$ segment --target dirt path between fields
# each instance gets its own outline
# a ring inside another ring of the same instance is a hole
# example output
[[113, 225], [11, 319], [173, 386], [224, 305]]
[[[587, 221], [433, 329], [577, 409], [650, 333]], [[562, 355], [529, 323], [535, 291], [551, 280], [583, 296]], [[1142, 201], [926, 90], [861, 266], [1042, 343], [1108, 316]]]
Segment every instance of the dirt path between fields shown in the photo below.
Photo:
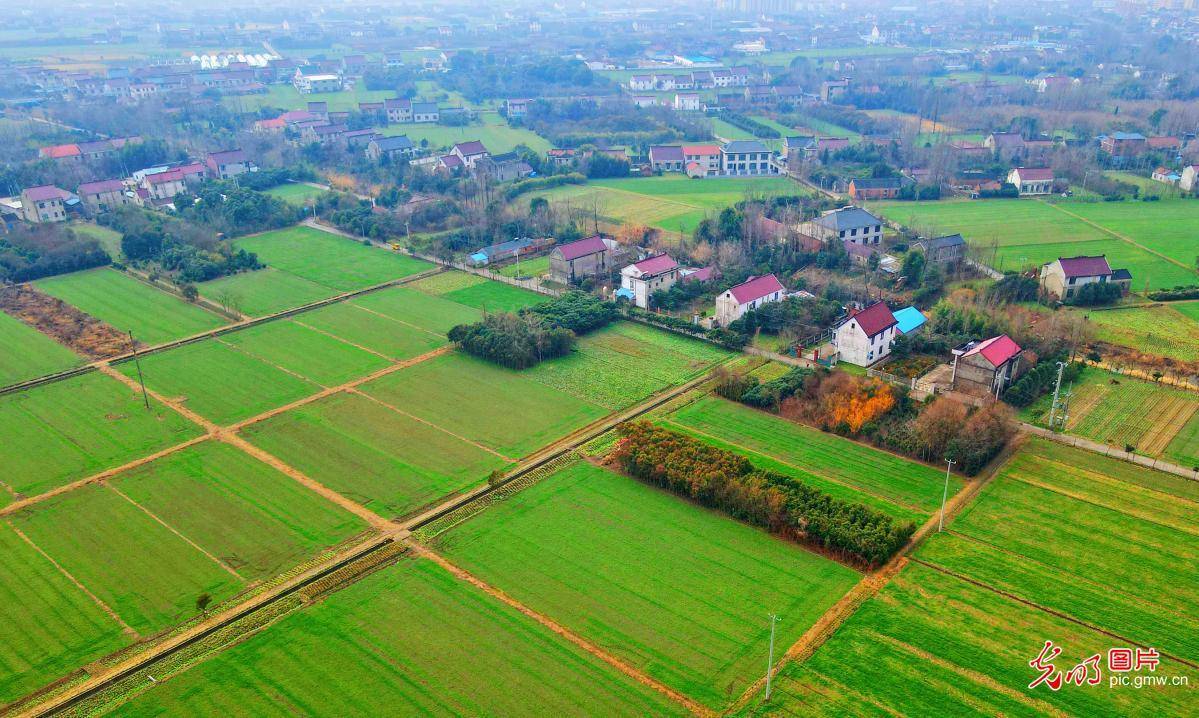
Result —
[[304, 322], [297, 319], [290, 320], [297, 325], [326, 336], [340, 342], [382, 358], [390, 362], [394, 362], [395, 358], [378, 351], [362, 345]]
[[405, 541], [414, 554], [432, 561], [457, 578], [474, 586], [489, 595], [537, 622], [589, 654], [599, 659], [645, 686], [652, 688], [697, 716], [714, 716], [715, 712], [656, 680], [545, 615], [534, 610], [499, 589], [494, 587], [421, 544], [409, 540]]
[[[865, 601], [877, 595], [906, 564], [910, 553], [927, 535], [936, 531], [940, 521], [939, 509], [913, 535], [901, 550], [887, 563], [873, 572], [867, 574], [856, 584], [792, 645], [776, 663], [770, 674], [776, 676], [788, 664], [794, 661], [802, 662], [814, 654]], [[945, 506], [945, 520], [950, 520], [996, 477], [1000, 468], [1015, 451], [1020, 441], [1016, 439], [1009, 443], [1007, 448], [994, 458], [978, 478], [971, 480], [956, 494], [948, 499]], [[765, 685], [764, 676], [751, 684], [724, 714], [734, 712], [746, 706]]]
[[140, 640], [139, 634], [123, 620], [121, 616], [105, 602], [89, 590], [75, 577], [24, 533], [9, 521], [6, 521], [8, 525], [18, 537], [54, 566], [59, 572], [87, 596], [119, 625], [125, 633], [135, 641]]

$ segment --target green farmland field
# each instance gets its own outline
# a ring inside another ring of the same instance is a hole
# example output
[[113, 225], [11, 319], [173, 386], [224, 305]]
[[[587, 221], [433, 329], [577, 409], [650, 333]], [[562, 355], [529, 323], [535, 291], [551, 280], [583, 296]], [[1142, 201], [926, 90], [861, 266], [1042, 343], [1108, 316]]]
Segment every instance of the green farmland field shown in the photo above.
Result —
[[237, 247], [255, 253], [268, 268], [217, 279], [200, 284], [201, 293], [207, 298], [252, 316], [260, 316], [357, 289], [404, 277], [432, 267], [426, 262], [375, 247], [368, 247], [347, 238], [303, 226], [298, 226], [242, 238], [235, 241]]
[[706, 343], [629, 322], [620, 322], [581, 338], [569, 356], [542, 363], [522, 373], [529, 378], [612, 410], [622, 409], [665, 388], [683, 383], [729, 357], [730, 353]]
[[706, 217], [745, 198], [747, 193], [758, 195], [784, 195], [807, 194], [808, 190], [788, 179], [779, 177], [747, 178], [713, 178], [693, 179], [677, 174], [656, 177], [595, 180], [583, 185], [569, 185], [538, 193], [553, 202], [568, 203], [574, 207], [587, 210], [596, 209], [602, 219], [615, 222], [629, 222], [647, 225], [672, 232], [690, 233]]
[[64, 370], [83, 363], [83, 359], [70, 350], [39, 331], [4, 312], [0, 312], [0, 354], [0, 387]]
[[506, 124], [474, 124], [457, 127], [425, 123], [416, 124], [396, 124], [378, 128], [378, 131], [386, 136], [407, 135], [412, 142], [418, 145], [424, 140], [431, 149], [447, 150], [456, 143], [478, 140], [493, 154], [510, 152], [522, 144], [539, 154], [546, 152], [553, 145], [547, 140], [529, 129], [513, 127]]
[[508, 466], [506, 460], [453, 435], [359, 395], [337, 394], [278, 415], [243, 430], [246, 439], [300, 470], [317, 481], [385, 516], [401, 516], [443, 497], [484, 482], [490, 471]]
[[4, 705], [84, 664], [123, 647], [129, 640], [118, 623], [104, 612], [86, 593], [73, 584], [46, 558], [22, 539], [8, 524], [0, 524], [0, 705]]
[[[94, 372], [52, 383], [29, 390], [0, 397], [0, 466], [4, 466], [2, 482], [18, 495], [30, 497], [109, 468], [115, 467], [199, 435], [200, 428], [152, 400], [150, 410], [145, 409], [141, 396], [116, 379]], [[0, 494], [0, 505], [8, 503], [14, 496], [6, 491]]]
[[445, 715], [520, 715], [534, 713], [559, 716], [678, 716], [681, 708], [563, 640], [545, 628], [424, 559], [405, 559], [293, 614], [210, 659], [135, 696], [120, 712], [127, 715]]
[[[1097, 368], [1085, 367], [1070, 388], [1071, 398], [1067, 428], [1069, 433], [1120, 449], [1130, 445], [1140, 453], [1151, 456], [1160, 456], [1184, 466], [1199, 466], [1199, 394], [1187, 390], [1110, 373]], [[1046, 395], [1021, 412], [1025, 420], [1047, 427], [1053, 397]]]
[[1098, 311], [1074, 310], [1084, 312], [1094, 331], [1096, 339], [1118, 345], [1129, 347], [1144, 352], [1187, 361], [1199, 361], [1199, 302], [1179, 302], [1170, 304], [1122, 308]]
[[455, 302], [489, 312], [513, 312], [525, 307], [548, 302], [550, 297], [497, 281], [490, 281], [447, 292], [440, 296]]
[[198, 285], [203, 296], [229, 309], [250, 316], [263, 316], [336, 295], [337, 291], [272, 267], [254, 271], [243, 272], [202, 283]]
[[394, 287], [353, 298], [350, 303], [356, 306], [409, 326], [444, 336], [455, 325], [477, 321], [481, 316], [481, 311], [453, 301], [405, 287]]
[[530, 259], [525, 259], [505, 265], [498, 270], [499, 274], [509, 277], [538, 277], [549, 273], [550, 269], [550, 262], [548, 254]]
[[37, 288], [124, 332], [132, 330], [137, 340], [149, 344], [157, 344], [192, 335], [227, 324], [225, 319], [164, 291], [155, 288], [123, 273], [109, 268], [101, 268], [39, 280], [34, 284]]
[[297, 182], [284, 184], [266, 190], [266, 194], [276, 197], [294, 205], [303, 206], [312, 204], [316, 198], [322, 195], [327, 191], [307, 184]]
[[276, 320], [221, 336], [218, 341], [232, 346], [247, 354], [323, 386], [335, 386], [378, 370], [389, 365], [388, 359], [291, 320]]
[[765, 533], [731, 520], [643, 484], [582, 461], [578, 461], [438, 537], [436, 544], [451, 560], [533, 608], [553, 618], [673, 688], [716, 710], [725, 705], [759, 676], [765, 663], [771, 611], [779, 614], [777, 646], [788, 646], [859, 579], [857, 572]]
[[357, 289], [406, 276], [432, 267], [426, 262], [375, 247], [365, 246], [347, 238], [304, 226], [299, 226], [235, 240], [238, 248], [257, 253], [262, 262], [282, 271], [342, 292]]
[[202, 552], [105, 485], [91, 485], [41, 503], [34, 510], [13, 516], [12, 523], [141, 635], [147, 636], [194, 615], [196, 597], [207, 592], [218, 602], [238, 592], [243, 583]]
[[1031, 439], [964, 512], [922, 546], [906, 568], [853, 616], [807, 662], [790, 664], [781, 672], [770, 705], [762, 706], [758, 696], [748, 714], [838, 716], [870, 709], [868, 714], [945, 715], [1138, 715], [1193, 714], [1199, 705], [1193, 687], [1199, 673], [1165, 657], [1156, 674], [1188, 676], [1192, 688], [1108, 688], [1105, 662], [1104, 685], [1093, 688], [1065, 686], [1058, 692], [1027, 686], [1036, 675], [1028, 665], [1048, 639], [1064, 650], [1054, 665], [1065, 671], [1095, 652], [1105, 654], [1109, 647], [1143, 645], [1194, 662], [1199, 652], [1195, 594], [1177, 587], [1188, 584], [1199, 546], [1191, 516], [1199, 490], [1187, 480], [1068, 447]]
[[429, 352], [449, 342], [446, 338], [435, 333], [399, 322], [363, 308], [353, 301], [344, 301], [303, 313], [292, 320], [297, 324], [325, 332], [345, 341], [378, 353], [397, 361], [408, 359]]
[[[737, 403], [711, 396], [685, 405], [665, 418], [669, 425], [731, 447], [741, 453], [752, 452], [751, 460], [766, 457], [784, 465], [782, 473], [795, 474], [828, 492], [874, 505], [891, 514], [908, 518], [929, 515], [940, 506], [944, 485], [943, 471], [853, 442]], [[961, 479], [953, 475], [948, 491], [952, 495], [963, 487]], [[763, 468], [778, 468], [763, 464]]]
[[[164, 396], [183, 400], [185, 406], [217, 424], [228, 424], [245, 419], [319, 391], [317, 384], [289, 373], [213, 338], [166, 351], [141, 357], [141, 369], [146, 385]], [[133, 362], [126, 362], [117, 368], [129, 377], [137, 377], [137, 368]]]
[[288, 477], [224, 442], [207, 441], [141, 466], [118, 477], [112, 485], [249, 580], [269, 578], [325, 548], [333, 546], [368, 528], [360, 519], [318, 496]]
[[[934, 202], [873, 202], [869, 208], [924, 234], [961, 233], [984, 261], [1001, 270], [1029, 267], [1067, 256], [1106, 254], [1112, 267], [1131, 271], [1133, 291], [1198, 283], [1199, 278], [1193, 266], [1199, 247], [1194, 240], [1194, 227], [1199, 224], [1199, 205], [1181, 200], [1149, 204], [1140, 202], [1095, 203], [1073, 202], [1052, 203], [1028, 199], [962, 200]], [[1180, 226], [1166, 231], [1170, 241], [1163, 241], [1150, 229], [1165, 221], [1157, 210], [1161, 209]], [[992, 243], [997, 243], [997, 250], [992, 252]], [[1183, 267], [1170, 260], [1182, 261]]]
[[562, 436], [607, 414], [607, 410], [596, 404], [541, 384], [514, 371], [462, 354], [448, 354], [415, 365], [363, 385], [364, 392], [422, 419], [479, 443], [505, 456], [518, 459]]

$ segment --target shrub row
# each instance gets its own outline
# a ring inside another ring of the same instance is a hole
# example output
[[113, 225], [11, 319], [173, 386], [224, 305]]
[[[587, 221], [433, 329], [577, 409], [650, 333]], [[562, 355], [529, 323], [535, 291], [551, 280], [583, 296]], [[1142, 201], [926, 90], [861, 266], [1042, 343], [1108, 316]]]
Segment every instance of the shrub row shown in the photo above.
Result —
[[[1042, 360], [1037, 365], [1009, 387], [1002, 398], [1008, 403], [1017, 407], [1025, 407], [1052, 389], [1056, 381], [1057, 368], [1055, 363], [1066, 360], [1066, 356], [1057, 356]], [[1079, 365], [1074, 363], [1068, 363], [1063, 373], [1063, 382], [1070, 382], [1076, 379], [1080, 371]]]
[[755, 407], [777, 409], [781, 402], [794, 395], [802, 389], [807, 378], [813, 374], [812, 370], [796, 366], [781, 376], [763, 383], [757, 376], [732, 372], [719, 373], [715, 390], [717, 394], [727, 399], [744, 403]]
[[525, 369], [548, 359], [564, 355], [571, 351], [577, 334], [584, 334], [606, 325], [616, 317], [617, 313], [611, 305], [594, 296], [581, 292], [571, 292], [547, 303], [523, 309], [518, 313], [499, 312], [487, 315], [480, 322], [454, 326], [447, 337], [468, 353], [513, 369]]
[[620, 439], [612, 455], [622, 469], [634, 477], [720, 510], [734, 518], [764, 527], [773, 532], [825, 550], [856, 563], [877, 566], [891, 557], [906, 543], [915, 530], [914, 522], [902, 522], [866, 506], [837, 499], [792, 477], [757, 469], [744, 457], [646, 422], [637, 422], [622, 426]]
[[1199, 299], [1199, 286], [1193, 285], [1188, 286], [1177, 286], [1171, 289], [1158, 290], [1149, 293], [1148, 296], [1151, 300], [1158, 301], [1168, 301], [1194, 299]]
[[780, 132], [774, 128], [744, 115], [737, 113], [726, 111], [718, 114], [718, 118], [734, 126], [749, 132], [755, 137], [766, 139], [773, 139], [781, 137]]
[[720, 328], [705, 329], [686, 320], [664, 314], [659, 314], [638, 308], [630, 304], [623, 307], [623, 311], [627, 317], [663, 328], [674, 332], [688, 335], [700, 339], [707, 340], [734, 351], [739, 351], [745, 347], [750, 338], [744, 334]]

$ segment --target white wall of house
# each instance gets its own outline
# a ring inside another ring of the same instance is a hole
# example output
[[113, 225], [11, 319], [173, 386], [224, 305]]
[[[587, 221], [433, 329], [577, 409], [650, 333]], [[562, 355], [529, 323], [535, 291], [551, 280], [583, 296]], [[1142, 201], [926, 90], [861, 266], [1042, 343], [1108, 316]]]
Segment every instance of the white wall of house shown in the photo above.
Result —
[[716, 313], [715, 318], [718, 326], [725, 327], [743, 316], [746, 312], [772, 302], [781, 301], [784, 297], [784, 292], [777, 291], [758, 299], [744, 303], [739, 303], [730, 290], [724, 292], [716, 298]]
[[838, 350], [839, 360], [860, 366], [871, 366], [889, 354], [895, 335], [895, 326], [889, 327], [869, 338], [856, 320], [851, 318], [836, 329], [832, 343]]

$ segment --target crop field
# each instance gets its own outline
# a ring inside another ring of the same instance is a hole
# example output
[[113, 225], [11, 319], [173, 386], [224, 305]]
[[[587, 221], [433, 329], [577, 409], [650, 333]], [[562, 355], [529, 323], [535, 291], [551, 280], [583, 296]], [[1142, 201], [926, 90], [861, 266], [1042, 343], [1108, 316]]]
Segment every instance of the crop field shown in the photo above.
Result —
[[1181, 302], [1169, 304], [1122, 308], [1099, 311], [1084, 311], [1094, 331], [1096, 339], [1147, 353], [1188, 361], [1199, 361], [1199, 302]]
[[497, 281], [489, 281], [447, 292], [441, 295], [446, 299], [487, 312], [512, 312], [525, 307], [550, 301], [550, 297]]
[[395, 361], [400, 361], [424, 354], [449, 342], [446, 338], [436, 333], [399, 322], [374, 312], [369, 311], [351, 301], [332, 304], [303, 314], [291, 320], [296, 324], [329, 334], [360, 347], [383, 355]]
[[[1199, 425], [1199, 393], [1115, 374], [1089, 367], [1084, 369], [1072, 388], [1067, 429], [1069, 433], [1122, 449], [1131, 444], [1140, 453], [1151, 456], [1163, 456], [1187, 467], [1199, 463], [1199, 453], [1191, 453], [1190, 439], [1195, 433], [1194, 426]], [[1050, 395], [1042, 398], [1022, 412], [1028, 419], [1043, 426], [1047, 424], [1052, 401]]]
[[444, 336], [454, 325], [478, 321], [482, 314], [478, 309], [401, 285], [350, 299], [350, 304], [396, 322]]
[[333, 505], [286, 476], [226, 443], [206, 441], [121, 474], [109, 484], [218, 558], [246, 580], [265, 579], [302, 562], [307, 557], [365, 531], [369, 528], [357, 517]]
[[256, 253], [267, 268], [221, 278], [200, 284], [201, 293], [212, 301], [251, 316], [261, 316], [339, 294], [407, 276], [431, 268], [427, 262], [365, 245], [323, 231], [300, 226], [237, 239], [236, 246]]
[[[187, 408], [218, 424], [224, 425], [245, 419], [319, 391], [321, 387], [314, 383], [232, 347], [216, 339], [209, 339], [140, 358], [141, 371], [148, 388], [172, 399], [181, 400]], [[126, 375], [136, 379], [138, 371], [134, 362], [126, 362], [116, 368]]]
[[461, 354], [447, 354], [388, 375], [361, 386], [363, 392], [421, 419], [465, 437], [507, 457], [518, 459], [562, 436], [609, 413], [600, 406], [527, 378], [520, 372], [510, 370]]
[[407, 135], [412, 142], [418, 145], [424, 140], [431, 149], [447, 150], [455, 144], [479, 139], [492, 154], [506, 153], [513, 150], [519, 145], [524, 145], [540, 155], [550, 149], [552, 145], [548, 140], [532, 131], [524, 128], [512, 127], [506, 124], [474, 124], [462, 126], [451, 126], [426, 123], [391, 124], [377, 129], [384, 136]]
[[780, 616], [776, 646], [788, 646], [861, 577], [855, 571], [765, 533], [589, 463], [578, 461], [436, 538], [436, 545], [450, 560], [634, 665], [654, 678], [715, 710], [725, 706], [759, 676], [765, 661], [772, 611]]
[[113, 229], [90, 222], [74, 222], [69, 225], [71, 230], [77, 234], [87, 238], [95, 239], [113, 260], [122, 258], [121, 242], [122, 235]]
[[294, 205], [301, 206], [308, 205], [327, 191], [304, 183], [295, 182], [279, 185], [266, 190], [266, 194], [276, 197]]
[[37, 288], [124, 332], [132, 330], [136, 339], [147, 344], [157, 344], [192, 335], [227, 324], [227, 320], [171, 294], [153, 287], [114, 269], [100, 268], [39, 280], [34, 283]]
[[[390, 360], [327, 333], [315, 330], [293, 320], [276, 320], [221, 336], [217, 341], [235, 348], [251, 356], [323, 386], [335, 386], [388, 366]], [[400, 327], [400, 333], [406, 333], [406, 328]]]
[[35, 510], [12, 516], [11, 523], [141, 636], [150, 635], [194, 614], [196, 597], [207, 592], [217, 602], [236, 594], [243, 582], [183, 537], [107, 486], [92, 485], [40, 503]]
[[4, 705], [74, 669], [124, 646], [128, 641], [120, 625], [56, 568], [52, 562], [21, 538], [8, 523], [0, 523], [0, 705]]
[[125, 714], [266, 715], [392, 714], [405, 715], [520, 715], [535, 710], [558, 716], [613, 716], [678, 715], [681, 708], [558, 637], [531, 619], [497, 601], [425, 559], [403, 558], [397, 563], [286, 617], [228, 650], [136, 696], [120, 711]]
[[258, 254], [261, 261], [282, 271], [342, 292], [357, 289], [410, 275], [433, 267], [426, 262], [403, 255], [367, 246], [327, 232], [303, 226], [299, 226], [243, 238], [236, 241], [238, 247]]
[[499, 268], [498, 273], [503, 276], [512, 277], [538, 277], [549, 273], [550, 269], [550, 260], [548, 254], [530, 259], [522, 259], [518, 262], [514, 262]]
[[[1150, 236], [1144, 217], [1158, 218], [1156, 211], [1149, 213], [1141, 202], [1098, 203], [1066, 202], [1058, 204], [1026, 199], [976, 200], [960, 200], [937, 202], [883, 202], [870, 204], [871, 209], [925, 234], [947, 234], [959, 232], [980, 252], [981, 259], [1002, 271], [1042, 264], [1062, 256], [1106, 254], [1113, 268], [1127, 268], [1133, 275], [1133, 291], [1195, 284], [1199, 279], [1194, 268], [1196, 249], [1189, 240], [1169, 231], [1174, 240], [1172, 249]], [[1169, 202], [1159, 202], [1180, 217], [1181, 232], [1199, 221], [1199, 207], [1180, 200], [1177, 206]], [[991, 252], [993, 242], [998, 248]]]
[[141, 397], [116, 379], [94, 372], [52, 383], [35, 389], [0, 397], [0, 464], [4, 469], [0, 482], [5, 490], [0, 495], [0, 506], [15, 498], [35, 496], [51, 489], [122, 464], [199, 435], [200, 428], [152, 400], [150, 410], [145, 409]]
[[273, 84], [267, 86], [268, 92], [264, 94], [229, 97], [222, 100], [226, 105], [238, 111], [253, 112], [262, 108], [274, 108], [284, 110], [298, 110], [307, 108], [307, 102], [327, 102], [329, 111], [357, 111], [359, 102], [381, 102], [386, 99], [395, 97], [396, 93], [391, 90], [370, 90], [358, 85], [353, 90], [344, 90], [336, 92], [301, 94], [292, 84]]
[[273, 417], [245, 429], [242, 436], [326, 486], [384, 516], [402, 516], [442, 498], [483, 482], [492, 470], [505, 468], [510, 461], [464, 439], [400, 411], [412, 411], [408, 406], [390, 408], [359, 394], [337, 394]]
[[580, 338], [572, 355], [540, 364], [522, 373], [531, 379], [614, 410], [624, 408], [666, 387], [681, 384], [731, 356], [728, 352], [708, 344], [629, 322], [620, 322]]
[[[1075, 715], [1190, 714], [1196, 709], [1193, 689], [1173, 687], [1137, 690], [1064, 686], [1059, 692], [1026, 687], [1036, 675], [1028, 665], [1048, 639], [1064, 650], [1055, 665], [1065, 671], [1088, 656], [1114, 646], [1151, 645], [1166, 654], [1193, 662], [1199, 654], [1194, 592], [1176, 590], [1194, 564], [1199, 543], [1190, 515], [1199, 490], [1186, 480], [1067, 447], [1031, 439], [964, 512], [920, 548], [912, 562], [805, 663], [789, 665], [779, 676], [777, 697], [760, 714], [840, 715], [869, 701], [878, 711], [908, 714], [961, 713], [965, 705], [977, 714], [1045, 714], [1060, 711]], [[1199, 679], [1197, 672], [1165, 656], [1156, 673]]]
[[[1134, 242], [1169, 258], [1194, 271], [1199, 256], [1199, 206], [1194, 201], [1181, 199], [1164, 199], [1149, 205], [1136, 201], [1113, 202], [1075, 202], [1063, 203], [1060, 208], [1104, 227]], [[1134, 284], [1143, 283], [1144, 278], [1134, 274]], [[1199, 281], [1192, 273], [1189, 284]]]
[[537, 193], [553, 202], [565, 203], [582, 210], [595, 210], [606, 221], [642, 224], [672, 232], [690, 234], [706, 216], [715, 215], [722, 209], [743, 199], [748, 195], [784, 195], [807, 194], [808, 190], [788, 179], [777, 177], [749, 178], [713, 178], [693, 179], [680, 175], [665, 175], [658, 177], [597, 180], [581, 185], [569, 185]]
[[0, 387], [64, 370], [83, 363], [83, 358], [36, 329], [5, 313], [0, 311], [0, 353]]
[[[940, 506], [944, 485], [944, 471], [865, 446], [716, 396], [708, 396], [687, 404], [665, 417], [665, 422], [673, 428], [747, 455], [760, 466], [795, 476], [836, 496], [868, 504], [898, 517], [915, 519], [928, 516]], [[951, 476], [949, 492], [952, 496], [964, 486], [960, 477]]]

